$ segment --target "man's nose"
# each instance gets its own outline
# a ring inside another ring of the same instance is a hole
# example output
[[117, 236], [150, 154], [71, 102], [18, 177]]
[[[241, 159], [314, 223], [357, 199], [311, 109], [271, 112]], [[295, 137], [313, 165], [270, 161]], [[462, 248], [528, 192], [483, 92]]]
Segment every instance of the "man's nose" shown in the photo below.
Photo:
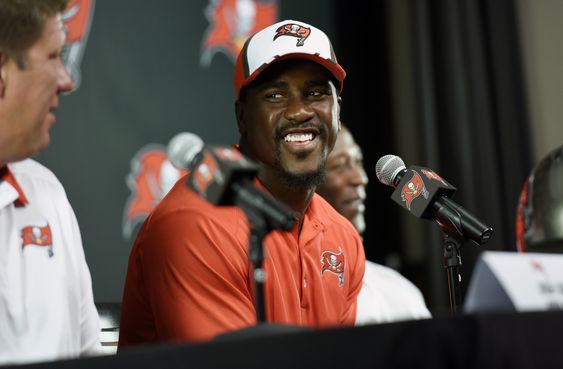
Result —
[[292, 97], [289, 101], [285, 111], [285, 118], [290, 121], [302, 122], [306, 121], [310, 119], [314, 116], [314, 112], [312, 108], [300, 97]]
[[74, 90], [75, 84], [67, 67], [62, 63], [59, 69], [57, 84], [58, 82], [58, 92], [61, 93], [68, 93]]
[[352, 164], [351, 173], [351, 180], [353, 184], [358, 186], [361, 185], [365, 186], [368, 184], [369, 180], [364, 168], [362, 164], [354, 163]]

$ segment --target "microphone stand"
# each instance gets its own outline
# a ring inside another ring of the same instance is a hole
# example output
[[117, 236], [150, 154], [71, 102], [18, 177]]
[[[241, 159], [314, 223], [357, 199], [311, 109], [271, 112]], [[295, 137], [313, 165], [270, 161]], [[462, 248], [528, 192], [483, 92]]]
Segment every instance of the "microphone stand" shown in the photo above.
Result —
[[452, 314], [456, 314], [458, 311], [462, 303], [461, 294], [461, 275], [458, 268], [462, 265], [460, 249], [463, 242], [462, 239], [452, 236], [442, 227], [443, 241], [443, 265], [447, 272], [449, 298], [450, 304], [450, 310]]
[[459, 269], [462, 264], [461, 259], [461, 246], [468, 238], [464, 232], [464, 224], [462, 221], [463, 217], [458, 207], [447, 198], [443, 198], [443, 204], [436, 202], [433, 204], [436, 211], [436, 223], [440, 226], [443, 236], [443, 265], [447, 272], [449, 298], [450, 304], [450, 310], [452, 314], [456, 314], [462, 304], [461, 291], [461, 275]]
[[255, 297], [255, 303], [257, 319], [257, 325], [245, 328], [232, 332], [228, 332], [215, 337], [214, 341], [236, 340], [245, 337], [263, 337], [267, 335], [276, 335], [284, 333], [290, 333], [308, 331], [313, 330], [302, 326], [279, 324], [270, 324], [266, 321], [264, 288], [264, 284], [267, 276], [263, 267], [264, 255], [263, 241], [266, 235], [274, 229], [287, 230], [291, 229], [294, 219], [290, 213], [280, 209], [278, 213], [274, 212], [262, 211], [256, 206], [256, 199], [251, 199], [244, 193], [239, 192], [235, 199], [235, 204], [243, 210], [246, 216], [250, 226], [249, 253], [249, 259], [253, 267], [253, 274]]
[[244, 213], [246, 214], [250, 227], [249, 252], [249, 260], [251, 261], [253, 268], [253, 275], [255, 295], [255, 304], [258, 324], [266, 322], [265, 308], [264, 285], [266, 278], [266, 273], [263, 267], [264, 255], [263, 241], [265, 237], [273, 228], [269, 226], [262, 215], [252, 209], [243, 206]]
[[287, 231], [292, 229], [295, 223], [295, 219], [293, 211], [273, 198], [260, 196], [260, 191], [252, 185], [248, 183], [245, 187], [238, 184], [234, 185], [235, 190], [234, 203], [244, 211], [250, 226], [249, 251], [249, 259], [253, 267], [253, 274], [255, 297], [255, 304], [258, 324], [266, 321], [264, 291], [264, 284], [267, 276], [263, 266], [264, 255], [263, 244], [263, 240], [269, 232], [276, 229]]

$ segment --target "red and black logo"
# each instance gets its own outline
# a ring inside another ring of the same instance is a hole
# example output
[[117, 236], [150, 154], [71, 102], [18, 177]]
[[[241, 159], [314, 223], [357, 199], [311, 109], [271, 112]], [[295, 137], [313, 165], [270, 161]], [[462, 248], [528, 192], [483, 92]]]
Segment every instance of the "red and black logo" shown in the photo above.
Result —
[[428, 198], [429, 193], [425, 187], [424, 182], [418, 173], [412, 170], [413, 178], [406, 183], [403, 187], [401, 191], [401, 197], [409, 211], [411, 208], [412, 201], [422, 195], [424, 198]]
[[167, 193], [180, 177], [188, 172], [182, 171], [175, 168], [168, 159], [165, 148], [160, 145], [154, 144], [149, 144], [140, 149], [131, 162], [131, 171], [127, 176], [126, 180], [131, 193], [124, 210], [123, 221], [123, 234], [125, 238], [130, 239], [135, 228], [138, 224], [143, 222], [150, 213]]
[[289, 23], [291, 24], [286, 24], [281, 26], [276, 30], [276, 34], [273, 39], [275, 40], [281, 36], [290, 36], [298, 38], [296, 46], [303, 46], [305, 41], [309, 36], [311, 32], [310, 28], [305, 27], [297, 24]]
[[447, 183], [436, 173], [431, 170], [427, 169], [421, 169], [422, 173], [429, 179], [435, 180], [438, 181], [447, 186]]
[[42, 227], [38, 226], [27, 226], [23, 228], [21, 232], [22, 242], [22, 248], [25, 248], [27, 246], [32, 245], [44, 247], [48, 247], [49, 258], [53, 256], [52, 246], [53, 243], [51, 230], [48, 224]]
[[341, 249], [339, 247], [339, 254], [331, 251], [326, 251], [322, 252], [320, 260], [321, 262], [321, 276], [326, 271], [327, 271], [338, 276], [340, 287], [344, 284], [345, 261], [345, 257]]
[[66, 41], [63, 53], [63, 59], [68, 69], [75, 84], [75, 89], [78, 88], [81, 80], [80, 65], [82, 57], [87, 40], [92, 20], [94, 4], [94, 0], [71, 0], [62, 15], [66, 34]]
[[203, 42], [201, 54], [201, 65], [208, 66], [217, 52], [225, 53], [234, 62], [245, 42], [252, 34], [276, 22], [278, 14], [278, 0], [210, 0], [210, 4], [206, 9], [205, 13], [209, 21], [209, 27], [207, 31]]
[[207, 190], [207, 189], [217, 175], [218, 171], [218, 165], [216, 161], [212, 155], [208, 151], [204, 157], [202, 161], [197, 168], [193, 173], [193, 178], [194, 184], [199, 193], [204, 194]]

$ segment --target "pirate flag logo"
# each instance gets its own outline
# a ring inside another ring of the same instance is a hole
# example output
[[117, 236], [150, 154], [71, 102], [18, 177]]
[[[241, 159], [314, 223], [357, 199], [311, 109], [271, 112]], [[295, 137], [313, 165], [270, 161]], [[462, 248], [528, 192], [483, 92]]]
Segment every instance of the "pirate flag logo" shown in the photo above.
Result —
[[428, 169], [421, 169], [421, 171], [428, 179], [432, 179], [433, 180], [438, 181], [447, 186], [449, 185], [442, 179], [440, 175], [439, 175], [433, 171]]
[[94, 4], [95, 0], [71, 0], [62, 15], [66, 34], [66, 42], [62, 54], [63, 60], [70, 74], [75, 86], [75, 91], [80, 86], [81, 78], [80, 65], [87, 40], [93, 15]]
[[344, 283], [345, 259], [343, 252], [341, 248], [339, 248], [339, 252], [337, 253], [330, 251], [326, 251], [322, 252], [320, 260], [321, 262], [321, 276], [326, 271], [327, 271], [338, 276], [339, 286], [342, 286]]
[[211, 154], [207, 153], [204, 157], [202, 161], [193, 172], [193, 182], [196, 189], [200, 194], [205, 194], [209, 186], [214, 180], [218, 176], [219, 168], [217, 163]]
[[23, 227], [21, 233], [22, 245], [22, 249], [29, 245], [33, 245], [43, 247], [47, 247], [49, 257], [52, 257], [54, 254], [52, 248], [53, 244], [52, 237], [52, 233], [49, 224], [43, 226], [27, 226]]
[[401, 191], [401, 198], [408, 210], [411, 210], [412, 201], [422, 195], [423, 197], [427, 199], [429, 195], [429, 193], [425, 186], [424, 182], [418, 173], [412, 170], [413, 178], [406, 183], [403, 187]]
[[163, 146], [155, 144], [149, 144], [140, 149], [131, 161], [131, 172], [126, 176], [126, 181], [131, 193], [124, 209], [122, 230], [123, 236], [127, 239], [131, 238], [137, 225], [143, 222], [149, 214], [169, 191], [179, 178], [188, 172], [177, 169], [168, 159], [166, 150]]
[[201, 57], [200, 64], [206, 67], [210, 65], [213, 58], [216, 53], [220, 52], [226, 55], [234, 62], [238, 54], [249, 36], [277, 21], [278, 13], [278, 0], [211, 0], [205, 11], [205, 14], [210, 23], [202, 44]]
[[298, 40], [296, 46], [303, 46], [305, 41], [309, 36], [311, 32], [310, 28], [305, 27], [297, 24], [286, 24], [279, 27], [276, 31], [276, 35], [274, 36], [274, 40], [281, 36], [289, 36], [296, 37]]

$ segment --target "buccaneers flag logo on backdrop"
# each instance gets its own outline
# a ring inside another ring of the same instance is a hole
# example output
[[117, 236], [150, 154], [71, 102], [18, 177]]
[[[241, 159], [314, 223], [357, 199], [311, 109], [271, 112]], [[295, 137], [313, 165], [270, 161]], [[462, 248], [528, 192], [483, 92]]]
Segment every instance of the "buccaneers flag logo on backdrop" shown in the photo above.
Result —
[[206, 9], [205, 14], [210, 23], [202, 44], [201, 57], [201, 65], [206, 67], [210, 65], [214, 55], [218, 52], [224, 53], [234, 62], [244, 43], [249, 36], [262, 29], [276, 22], [278, 15], [278, 0], [210, 0], [210, 3]]
[[130, 239], [134, 232], [136, 226], [144, 221], [147, 216], [168, 192], [180, 177], [187, 173], [174, 167], [167, 157], [166, 149], [163, 146], [155, 144], [149, 144], [140, 149], [131, 161], [131, 171], [127, 176], [126, 181], [131, 193], [124, 210], [123, 221], [123, 235], [126, 239]]
[[63, 19], [66, 35], [66, 43], [63, 52], [63, 60], [74, 82], [75, 90], [79, 87], [81, 80], [80, 65], [89, 32], [93, 14], [94, 0], [71, 0], [68, 5], [63, 14]]

